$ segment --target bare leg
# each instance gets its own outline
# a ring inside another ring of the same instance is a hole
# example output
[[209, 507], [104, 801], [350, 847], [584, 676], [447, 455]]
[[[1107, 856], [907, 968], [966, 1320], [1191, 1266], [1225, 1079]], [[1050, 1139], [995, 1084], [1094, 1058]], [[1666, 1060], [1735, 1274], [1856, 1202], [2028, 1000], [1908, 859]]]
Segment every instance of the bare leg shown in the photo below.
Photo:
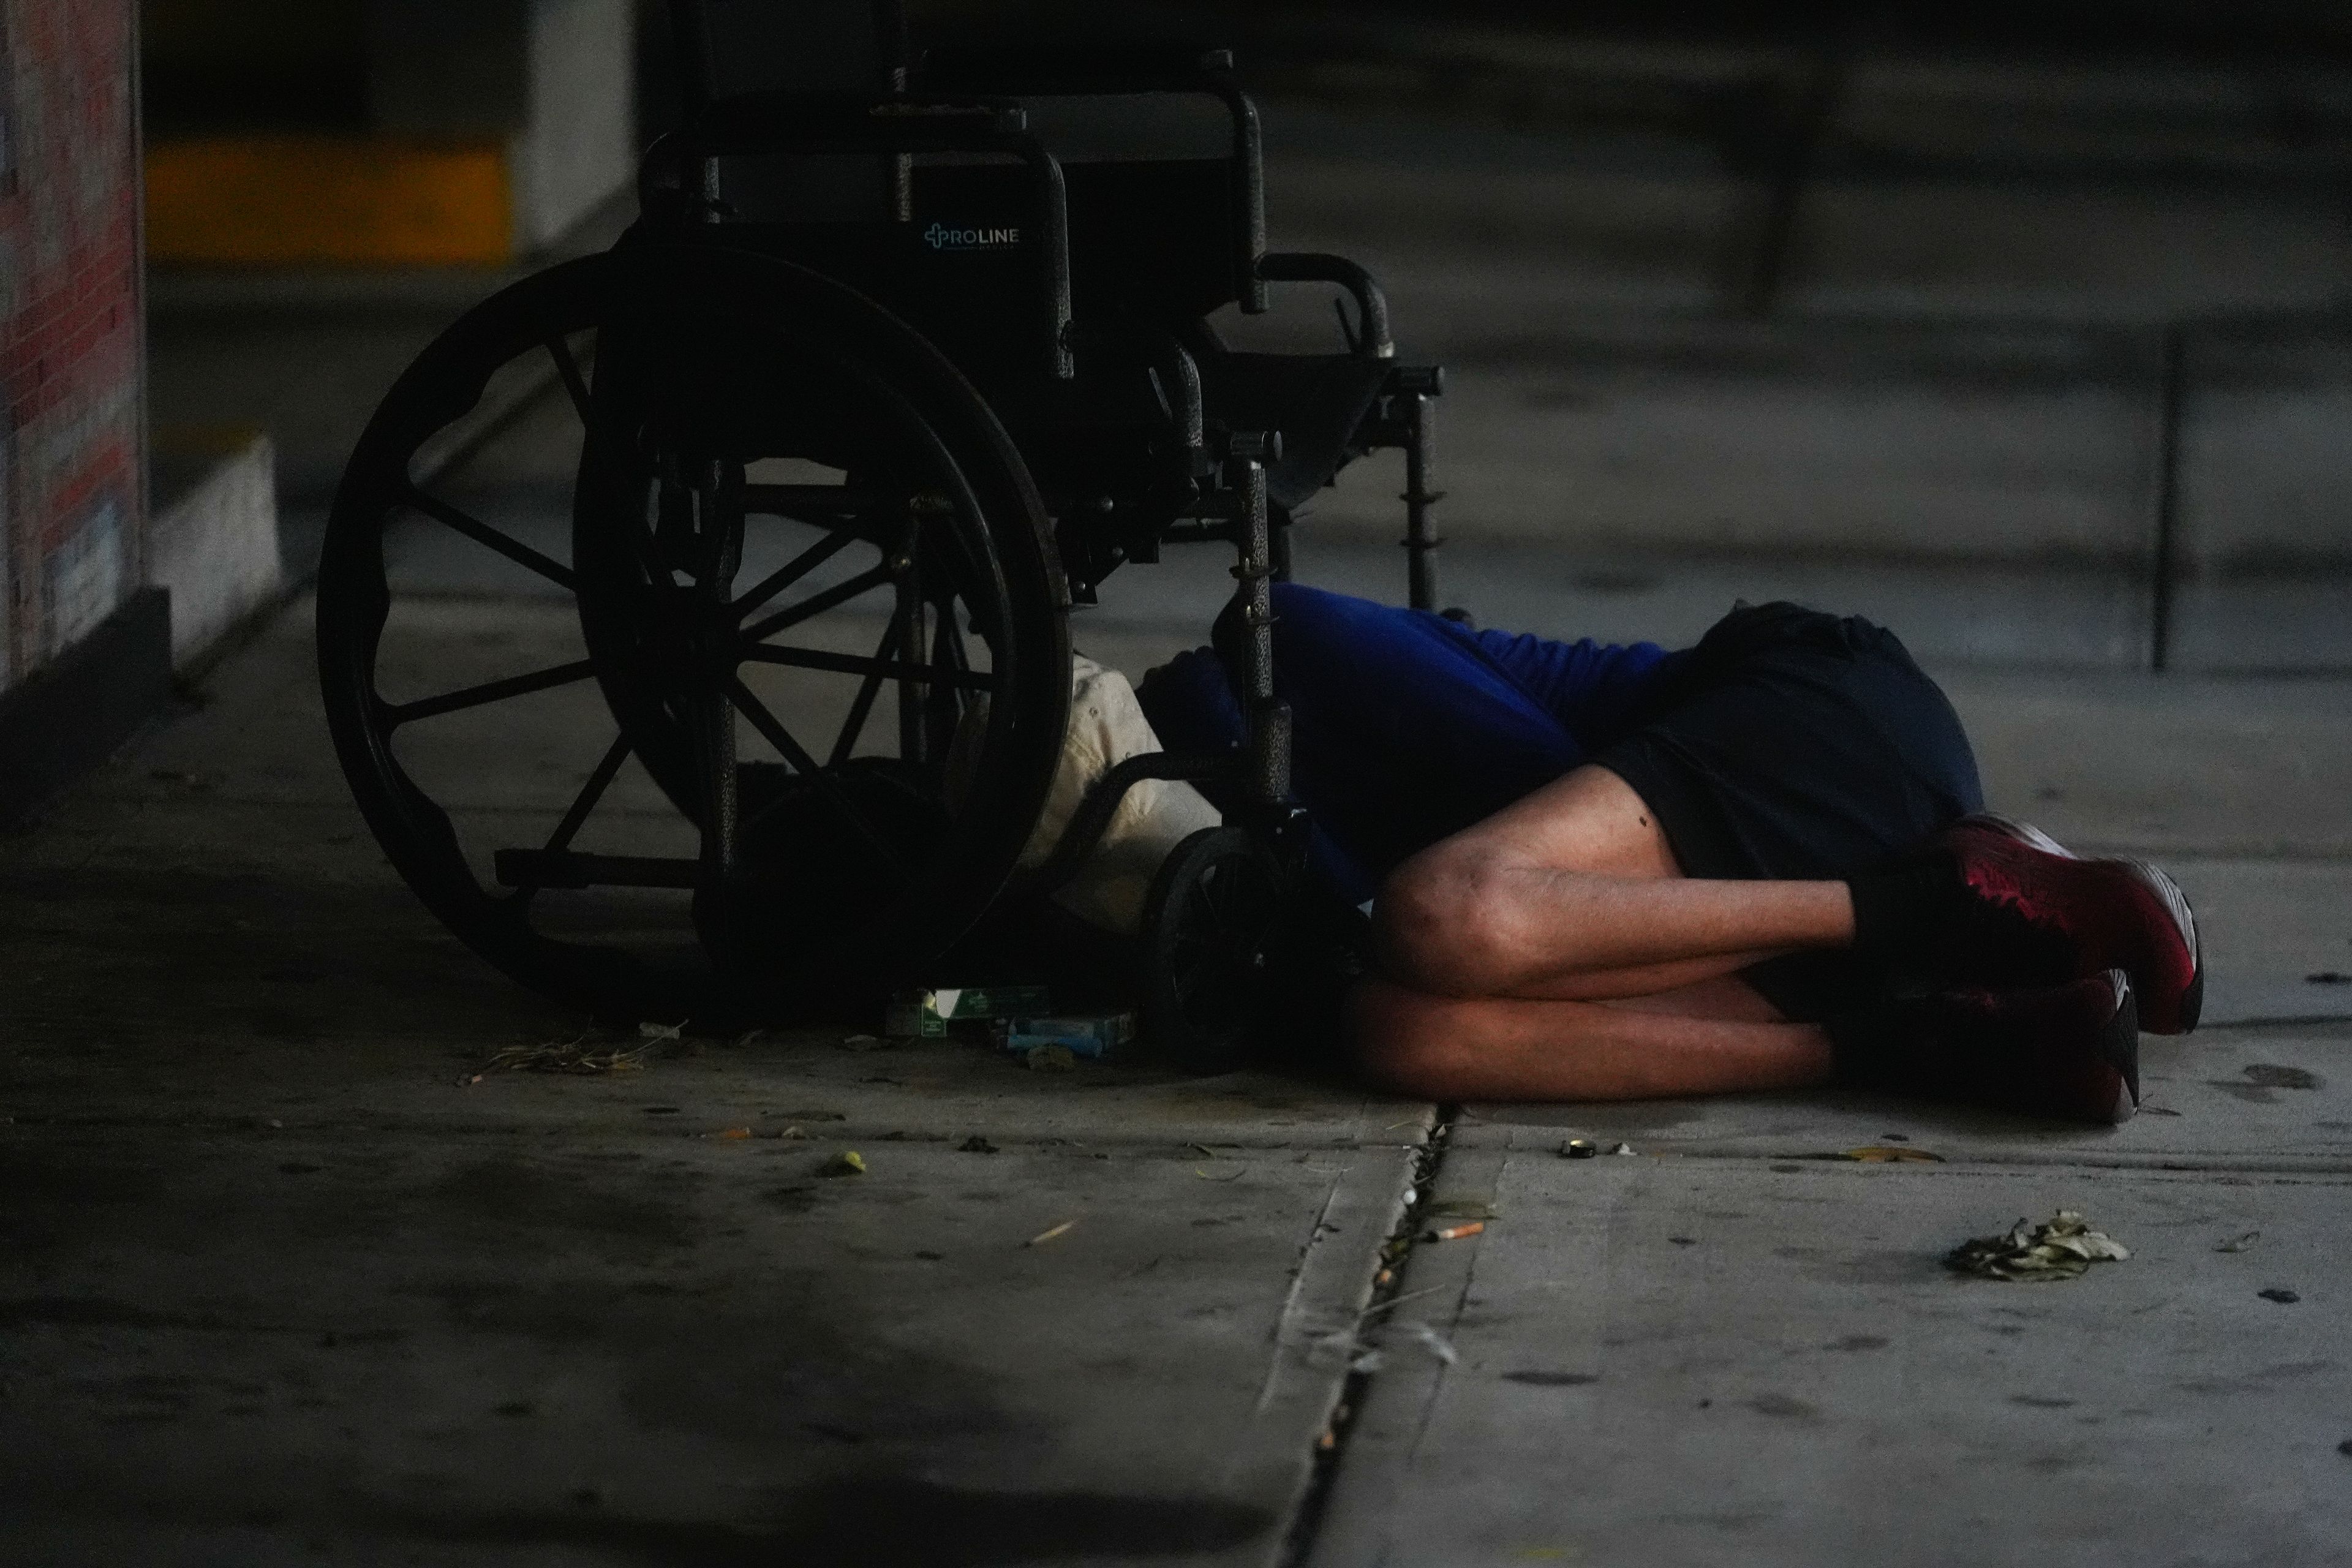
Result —
[[1727, 974], [1776, 952], [1850, 945], [1853, 935], [1852, 901], [1844, 883], [1695, 880], [1683, 879], [1661, 828], [1633, 789], [1607, 770], [1588, 765], [1407, 861], [1389, 878], [1375, 906], [1376, 934], [1388, 972], [1399, 982], [1431, 995], [1592, 999], [1651, 994]]
[[1364, 1070], [1391, 1089], [1425, 1099], [1567, 1100], [1639, 1099], [1803, 1087], [1828, 1082], [1833, 1075], [1830, 1042], [1819, 1026], [1781, 1022], [1757, 993], [1733, 979], [1629, 1004], [1433, 996], [1379, 979], [1366, 979], [1349, 996], [1351, 1031]]
[[1780, 949], [1671, 961], [1647, 964], [1559, 974], [1507, 987], [1498, 994], [1534, 1000], [1622, 1001], [1631, 1004], [1713, 983], [1728, 983], [1737, 972], [1789, 950]]

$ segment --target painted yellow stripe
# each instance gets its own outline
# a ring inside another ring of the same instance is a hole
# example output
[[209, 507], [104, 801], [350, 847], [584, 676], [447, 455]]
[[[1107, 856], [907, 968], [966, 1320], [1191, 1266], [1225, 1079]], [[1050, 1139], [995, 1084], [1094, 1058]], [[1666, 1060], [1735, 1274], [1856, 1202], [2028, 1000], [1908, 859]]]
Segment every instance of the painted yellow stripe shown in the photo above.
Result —
[[390, 265], [500, 264], [513, 256], [510, 183], [505, 148], [498, 144], [434, 144], [362, 137], [247, 136], [157, 142], [146, 152], [147, 254], [156, 262], [219, 265], [303, 264]]

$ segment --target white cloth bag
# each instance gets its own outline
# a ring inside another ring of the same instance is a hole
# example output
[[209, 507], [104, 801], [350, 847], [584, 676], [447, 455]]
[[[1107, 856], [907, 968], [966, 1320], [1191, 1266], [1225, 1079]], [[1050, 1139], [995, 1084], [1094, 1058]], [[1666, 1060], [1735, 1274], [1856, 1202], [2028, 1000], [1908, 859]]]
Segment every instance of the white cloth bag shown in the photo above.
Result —
[[[1221, 825], [1223, 816], [1192, 784], [1181, 781], [1144, 780], [1127, 791], [1093, 852], [1054, 898], [1066, 910], [1095, 926], [1125, 935], [1138, 933], [1150, 881], [1175, 846], [1196, 830]], [[1024, 871], [1042, 866], [1060, 842], [1092, 784], [1118, 762], [1164, 749], [1147, 721], [1128, 678], [1081, 655], [1074, 655], [1072, 710], [1062, 752], [1040, 821], [1017, 864]], [[987, 721], [984, 695], [967, 708], [953, 751], [966, 755]], [[959, 779], [961, 756], [950, 756], [950, 779]]]

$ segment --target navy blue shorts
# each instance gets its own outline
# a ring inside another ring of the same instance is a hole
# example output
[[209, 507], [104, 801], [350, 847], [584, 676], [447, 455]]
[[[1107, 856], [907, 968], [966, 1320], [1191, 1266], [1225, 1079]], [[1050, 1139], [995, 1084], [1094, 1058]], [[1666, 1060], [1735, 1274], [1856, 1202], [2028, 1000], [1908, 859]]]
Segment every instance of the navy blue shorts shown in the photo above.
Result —
[[[1892, 633], [1869, 622], [1777, 604], [1736, 609], [1677, 661], [1642, 722], [1593, 760], [1624, 779], [1656, 814], [1685, 876], [1716, 879], [1844, 879], [1881, 865], [1984, 804], [1976, 761], [1957, 713]], [[1819, 1022], [1874, 980], [1849, 952], [1799, 953], [1751, 967], [1744, 976], [1787, 1017]]]

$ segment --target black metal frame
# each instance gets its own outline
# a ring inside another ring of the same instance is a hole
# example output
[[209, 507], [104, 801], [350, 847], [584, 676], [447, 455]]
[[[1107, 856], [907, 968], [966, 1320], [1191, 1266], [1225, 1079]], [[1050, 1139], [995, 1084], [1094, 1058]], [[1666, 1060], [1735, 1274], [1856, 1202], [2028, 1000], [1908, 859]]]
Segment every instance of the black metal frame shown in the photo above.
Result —
[[[1160, 51], [1086, 58], [974, 54], [932, 56], [911, 79], [903, 63], [885, 67], [864, 91], [753, 93], [719, 100], [702, 89], [711, 51], [700, 0], [672, 0], [688, 79], [687, 126], [649, 151], [641, 178], [645, 228], [674, 238], [697, 231], [714, 238], [735, 218], [721, 191], [720, 161], [732, 155], [872, 156], [888, 174], [893, 221], [911, 225], [910, 167], [917, 157], [951, 153], [1019, 161], [1044, 231], [1034, 289], [1034, 352], [1024, 357], [1046, 382], [1070, 387], [1093, 352], [1075, 317], [1070, 193], [1062, 164], [1032, 128], [1023, 98], [1129, 93], [1205, 93], [1222, 101], [1231, 120], [1230, 299], [1246, 314], [1265, 311], [1273, 282], [1336, 284], [1354, 301], [1355, 326], [1341, 319], [1350, 357], [1381, 366], [1376, 391], [1333, 465], [1380, 447], [1404, 451], [1409, 604], [1423, 610], [1437, 607], [1432, 457], [1433, 400], [1444, 391], [1442, 368], [1397, 363], [1384, 295], [1365, 268], [1337, 255], [1267, 253], [1261, 134], [1257, 110], [1234, 77], [1231, 54]], [[1241, 628], [1247, 743], [1234, 757], [1139, 756], [1110, 770], [1094, 787], [1033, 888], [1051, 889], [1084, 862], [1128, 789], [1144, 778], [1182, 778], [1206, 784], [1261, 841], [1293, 859], [1304, 843], [1290, 787], [1290, 713], [1275, 693], [1270, 583], [1288, 577], [1287, 512], [1270, 502], [1267, 470], [1284, 453], [1280, 431], [1222, 426], [1206, 399], [1195, 351], [1167, 331], [1145, 332], [1141, 357], [1164, 416], [1171, 461], [1142, 528], [1112, 543], [1098, 521], [1066, 508], [1058, 523], [1078, 597], [1122, 560], [1155, 560], [1160, 543], [1223, 541], [1237, 552], [1233, 612]], [[1020, 387], [1008, 366], [962, 363], [984, 395], [1042, 405], [1051, 424], [1052, 393]], [[905, 37], [895, 4], [870, 5], [885, 58]], [[854, 289], [869, 280], [840, 275]]]

